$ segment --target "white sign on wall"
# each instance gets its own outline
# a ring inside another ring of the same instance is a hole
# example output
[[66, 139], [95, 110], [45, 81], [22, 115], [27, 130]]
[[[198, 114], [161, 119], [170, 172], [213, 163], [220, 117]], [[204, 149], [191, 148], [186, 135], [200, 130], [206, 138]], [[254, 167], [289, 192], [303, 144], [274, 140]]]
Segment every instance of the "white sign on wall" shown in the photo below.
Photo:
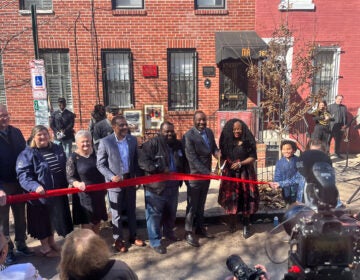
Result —
[[45, 68], [43, 60], [31, 60], [29, 64], [30, 66], [31, 79], [32, 91], [34, 101], [35, 121], [35, 125], [40, 125], [49, 126], [49, 113], [47, 99], [47, 95], [45, 79]]

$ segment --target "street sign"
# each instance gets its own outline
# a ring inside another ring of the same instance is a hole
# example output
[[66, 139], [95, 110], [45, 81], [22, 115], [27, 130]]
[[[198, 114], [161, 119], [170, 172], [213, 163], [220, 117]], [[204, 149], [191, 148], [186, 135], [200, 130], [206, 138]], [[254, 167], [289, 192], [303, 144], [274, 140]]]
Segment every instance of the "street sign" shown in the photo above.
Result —
[[35, 122], [36, 125], [40, 125], [49, 126], [49, 113], [47, 99], [47, 95], [45, 79], [45, 68], [43, 60], [31, 60], [29, 64], [30, 68], [31, 77], [32, 91], [34, 100]]
[[[44, 61], [42, 60], [32, 60], [30, 62], [31, 82], [33, 91], [38, 90], [46, 90], [45, 77], [45, 72]], [[45, 98], [46, 100], [46, 95]]]
[[43, 125], [48, 127], [49, 125], [49, 114], [48, 109], [47, 100], [34, 100], [35, 119], [35, 124], [38, 125]]

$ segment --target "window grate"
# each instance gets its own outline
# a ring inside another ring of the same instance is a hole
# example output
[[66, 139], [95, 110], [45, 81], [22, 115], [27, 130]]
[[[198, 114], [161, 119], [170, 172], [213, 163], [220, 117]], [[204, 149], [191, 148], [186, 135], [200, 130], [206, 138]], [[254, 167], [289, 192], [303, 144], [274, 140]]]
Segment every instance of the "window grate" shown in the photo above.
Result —
[[67, 102], [67, 108], [73, 112], [73, 105], [72, 88], [70, 66], [69, 55], [68, 50], [39, 50], [40, 58], [44, 60], [45, 65], [46, 85], [47, 89], [47, 93], [50, 97], [51, 109], [57, 108], [58, 104], [58, 97], [64, 97]]
[[2, 60], [2, 56], [0, 54], [0, 104], [2, 104], [6, 105], [6, 101], [5, 88], [5, 82], [3, 68]]
[[313, 79], [313, 87], [312, 89], [315, 94], [320, 90], [324, 90], [327, 94], [325, 99], [328, 103], [332, 102], [337, 94], [337, 85], [338, 81], [337, 77], [338, 73], [338, 50], [335, 48], [319, 48], [316, 52], [314, 60], [314, 66], [321, 68], [316, 73]]
[[196, 52], [193, 50], [168, 50], [168, 67], [169, 103], [169, 110], [190, 110], [195, 109], [196, 105], [196, 77], [197, 69], [196, 71], [197, 59]]
[[52, 0], [20, 0], [20, 9], [23, 10], [31, 10], [31, 6], [34, 5], [36, 5], [36, 9], [39, 10], [51, 10], [53, 9]]
[[104, 90], [104, 94], [105, 104], [108, 105], [110, 104], [119, 106], [121, 108], [130, 108], [134, 106], [132, 68], [132, 58], [130, 50], [120, 51], [112, 51], [102, 51], [103, 76]]

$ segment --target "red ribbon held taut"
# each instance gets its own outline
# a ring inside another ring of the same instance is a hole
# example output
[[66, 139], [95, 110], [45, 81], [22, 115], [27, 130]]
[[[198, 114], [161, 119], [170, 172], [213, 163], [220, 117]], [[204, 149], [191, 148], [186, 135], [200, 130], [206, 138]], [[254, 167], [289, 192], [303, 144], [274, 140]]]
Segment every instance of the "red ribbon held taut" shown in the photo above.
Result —
[[[121, 188], [164, 181], [177, 180], [175, 181], [190, 180], [224, 180], [236, 182], [241, 182], [257, 184], [268, 184], [267, 182], [259, 181], [247, 180], [236, 178], [223, 176], [213, 175], [195, 174], [173, 173], [167, 174], [157, 174], [128, 179], [118, 182], [112, 182], [97, 184], [90, 185], [86, 186], [86, 192], [103, 190], [113, 188]], [[12, 195], [7, 196], [7, 204], [22, 202], [33, 200], [41, 198], [46, 198], [54, 196], [58, 196], [72, 194], [82, 192], [82, 191], [76, 188], [60, 188], [62, 189], [46, 190], [46, 194], [39, 194], [34, 192], [22, 194]]]

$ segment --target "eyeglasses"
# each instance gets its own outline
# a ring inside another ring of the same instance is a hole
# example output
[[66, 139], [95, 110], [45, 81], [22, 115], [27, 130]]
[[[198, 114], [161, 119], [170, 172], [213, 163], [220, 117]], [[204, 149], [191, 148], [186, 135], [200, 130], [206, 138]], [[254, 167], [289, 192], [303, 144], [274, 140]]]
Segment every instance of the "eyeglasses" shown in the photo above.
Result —
[[128, 127], [128, 124], [126, 123], [119, 123], [121, 124], [117, 123], [115, 125], [119, 127]]
[[10, 114], [3, 114], [1, 115], [0, 116], [0, 120], [10, 119], [8, 118], [10, 118]]

